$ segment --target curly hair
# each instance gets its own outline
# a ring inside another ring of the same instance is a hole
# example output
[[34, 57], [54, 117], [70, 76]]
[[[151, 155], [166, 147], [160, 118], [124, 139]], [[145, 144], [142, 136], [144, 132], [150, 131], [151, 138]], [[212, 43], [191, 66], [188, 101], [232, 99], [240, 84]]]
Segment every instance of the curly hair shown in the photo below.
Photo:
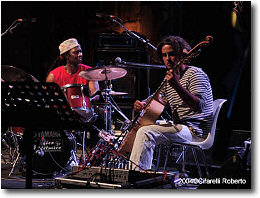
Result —
[[162, 39], [162, 40], [157, 46], [157, 57], [161, 63], [162, 61], [163, 63], [162, 56], [162, 47], [165, 45], [171, 45], [174, 50], [174, 53], [177, 58], [180, 59], [185, 55], [183, 52], [184, 48], [185, 49], [188, 51], [190, 51], [191, 48], [188, 42], [187, 42], [182, 38], [178, 36], [171, 35]]

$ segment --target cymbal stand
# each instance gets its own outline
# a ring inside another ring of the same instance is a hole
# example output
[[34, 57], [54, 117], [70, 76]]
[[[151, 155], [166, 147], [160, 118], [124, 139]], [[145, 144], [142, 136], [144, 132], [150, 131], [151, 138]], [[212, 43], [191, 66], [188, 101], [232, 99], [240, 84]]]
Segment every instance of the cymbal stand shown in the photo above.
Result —
[[20, 152], [19, 144], [18, 139], [19, 139], [19, 135], [14, 132], [12, 128], [13, 127], [8, 127], [7, 131], [2, 135], [2, 145], [4, 145], [8, 151], [8, 156], [7, 160], [2, 150], [1, 156], [5, 163], [5, 164], [9, 164], [12, 165], [11, 169], [8, 175], [9, 177], [13, 174], [16, 167], [18, 167], [19, 164], [21, 159]]
[[111, 107], [117, 111], [125, 120], [127, 122], [131, 122], [123, 113], [114, 100], [112, 96], [110, 99], [111, 99], [110, 102]]
[[110, 94], [111, 88], [112, 90], [112, 86], [111, 82], [110, 85], [107, 80], [105, 81], [106, 87], [104, 91], [105, 103], [105, 131], [109, 132], [113, 132], [111, 130], [112, 112], [112, 108], [118, 112], [125, 120], [125, 122], [129, 123], [131, 122], [123, 113], [116, 103], [113, 99], [113, 98]]
[[107, 76], [107, 71], [105, 68], [104, 72], [105, 70], [105, 87], [104, 91], [105, 95], [104, 93], [105, 107], [105, 131], [107, 132], [111, 132], [111, 112], [112, 114], [111, 110], [110, 99], [110, 94], [109, 94], [111, 90], [111, 82], [109, 86], [109, 84]]

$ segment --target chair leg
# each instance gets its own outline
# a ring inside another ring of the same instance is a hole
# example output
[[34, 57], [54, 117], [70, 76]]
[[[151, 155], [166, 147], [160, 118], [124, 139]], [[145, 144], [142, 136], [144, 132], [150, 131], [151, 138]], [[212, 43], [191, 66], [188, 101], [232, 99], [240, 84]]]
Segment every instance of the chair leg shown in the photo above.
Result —
[[203, 150], [201, 150], [202, 154], [202, 158], [204, 162], [206, 173], [208, 178], [210, 175], [207, 163], [205, 154]]
[[162, 145], [160, 144], [158, 147], [158, 153], [157, 160], [156, 164], [155, 171], [158, 171], [159, 167], [160, 160], [161, 150]]
[[201, 179], [202, 177], [202, 175], [200, 167], [197, 156], [196, 152], [194, 148], [190, 148], [192, 149], [193, 156], [198, 170], [199, 176]]
[[182, 146], [182, 151], [179, 155], [175, 163], [177, 164], [180, 160], [182, 157], [182, 172], [185, 172], [185, 152], [186, 146]]
[[166, 156], [163, 169], [164, 172], [166, 169], [166, 167], [168, 162], [169, 152], [171, 148], [170, 146], [168, 147], [167, 148]]
[[176, 165], [178, 163], [182, 156], [184, 152], [183, 150], [179, 155], [176, 161]]
[[185, 154], [186, 146], [182, 146], [182, 154], [183, 152], [182, 157], [182, 171], [184, 174], [186, 170], [185, 169]]

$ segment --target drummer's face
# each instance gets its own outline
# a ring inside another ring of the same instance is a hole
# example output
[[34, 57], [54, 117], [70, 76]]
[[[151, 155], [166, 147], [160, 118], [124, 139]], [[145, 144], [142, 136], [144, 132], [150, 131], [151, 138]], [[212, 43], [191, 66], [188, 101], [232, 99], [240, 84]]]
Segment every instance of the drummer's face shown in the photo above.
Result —
[[67, 57], [67, 59], [69, 63], [78, 64], [82, 62], [82, 50], [80, 46], [76, 46], [78, 47], [73, 47], [75, 48], [71, 49]]

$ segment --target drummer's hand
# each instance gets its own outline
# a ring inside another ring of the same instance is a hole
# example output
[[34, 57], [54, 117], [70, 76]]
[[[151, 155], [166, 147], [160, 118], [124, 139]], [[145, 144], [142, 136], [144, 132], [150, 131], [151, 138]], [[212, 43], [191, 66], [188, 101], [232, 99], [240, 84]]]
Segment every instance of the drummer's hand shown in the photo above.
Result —
[[142, 102], [138, 100], [136, 100], [134, 104], [134, 110], [138, 112], [140, 112], [144, 107], [146, 103], [144, 102]]
[[90, 99], [90, 102], [95, 101], [97, 101], [101, 98], [99, 97], [101, 96], [97, 95], [88, 99]]

